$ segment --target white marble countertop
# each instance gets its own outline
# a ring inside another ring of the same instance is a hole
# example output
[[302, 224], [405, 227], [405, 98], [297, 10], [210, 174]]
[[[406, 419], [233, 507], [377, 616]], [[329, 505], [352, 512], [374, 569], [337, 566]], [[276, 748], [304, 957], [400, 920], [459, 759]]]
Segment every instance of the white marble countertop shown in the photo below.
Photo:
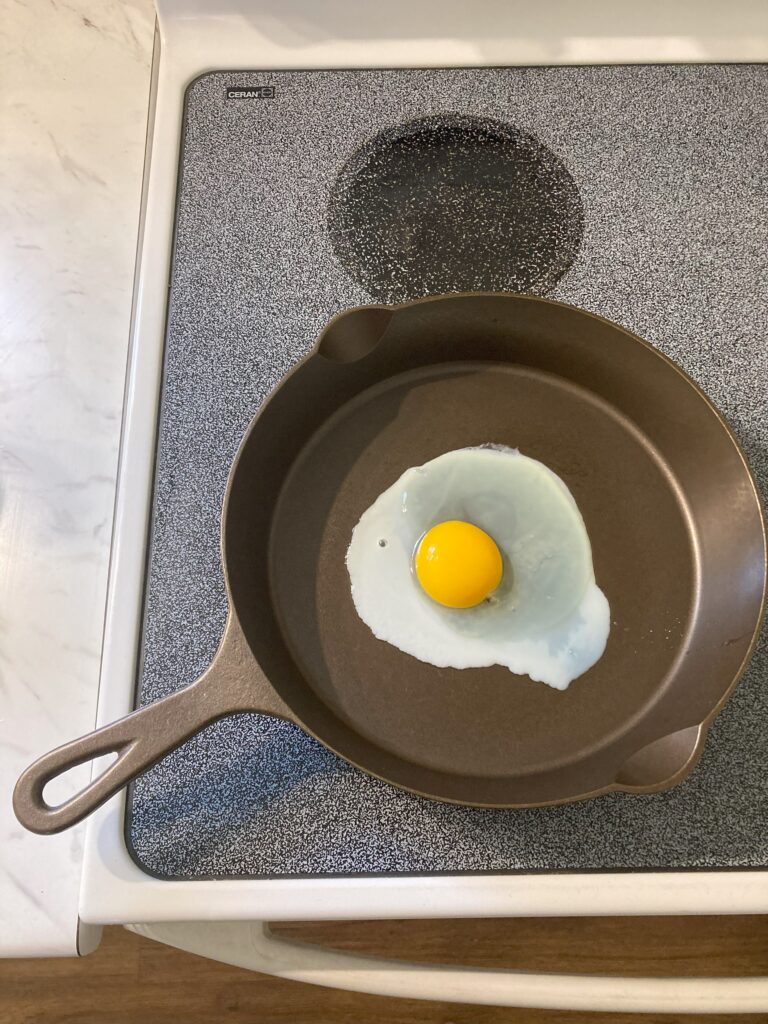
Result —
[[[154, 19], [152, 0], [0, 0], [3, 28], [0, 59], [1, 122], [0, 191], [4, 200], [0, 235], [2, 302], [0, 309], [0, 780], [0, 955], [68, 955], [76, 952], [83, 827], [49, 838], [26, 833], [15, 820], [10, 805], [11, 789], [20, 771], [39, 754], [92, 728], [94, 723], [140, 197]], [[58, 782], [59, 793], [76, 791], [88, 777], [87, 765]]]

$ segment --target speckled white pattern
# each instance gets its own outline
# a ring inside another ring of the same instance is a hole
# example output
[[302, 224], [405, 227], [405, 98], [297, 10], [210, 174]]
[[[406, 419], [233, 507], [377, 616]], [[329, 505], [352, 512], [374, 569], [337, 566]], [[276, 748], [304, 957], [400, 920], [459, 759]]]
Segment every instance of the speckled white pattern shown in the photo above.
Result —
[[[55, 955], [76, 953], [83, 828], [51, 838], [25, 832], [12, 814], [9, 794], [17, 776], [36, 756], [92, 727], [95, 719], [106, 582], [139, 207], [154, 17], [152, 0], [20, 0], [2, 3], [0, 166], [3, 205], [1, 238], [3, 295], [0, 314], [0, 623], [0, 955]], [[72, 794], [89, 778], [86, 765], [55, 784], [56, 794]]]
[[447, 291], [502, 291], [544, 294], [551, 290], [579, 253], [583, 229], [583, 212], [578, 191], [562, 162], [540, 142], [495, 119], [439, 114], [390, 127], [354, 153], [337, 178], [328, 201], [327, 224], [337, 262], [378, 302], [395, 303]]
[[[225, 607], [218, 553], [219, 509], [230, 459], [253, 411], [280, 376], [309, 346], [325, 320], [341, 308], [370, 300], [336, 263], [324, 230], [325, 205], [334, 177], [354, 149], [383, 128], [440, 110], [495, 117], [535, 136], [561, 158], [577, 183], [584, 206], [585, 234], [580, 255], [552, 295], [610, 317], [656, 343], [694, 376], [730, 418], [761, 482], [766, 482], [766, 380], [764, 254], [768, 245], [768, 211], [762, 186], [768, 123], [766, 68], [760, 67], [659, 67], [268, 74], [278, 99], [226, 105], [225, 86], [262, 80], [252, 73], [205, 76], [191, 89], [184, 154], [177, 257], [174, 270], [141, 693], [144, 703], [190, 681], [209, 661], [223, 626]], [[366, 872], [766, 866], [768, 740], [764, 643], [712, 734], [699, 768], [681, 787], [653, 797], [610, 796], [576, 806], [512, 812], [475, 810], [426, 802], [361, 775], [288, 724], [245, 714], [216, 723], [135, 784], [127, 834], [144, 869], [166, 876], [193, 877]]]

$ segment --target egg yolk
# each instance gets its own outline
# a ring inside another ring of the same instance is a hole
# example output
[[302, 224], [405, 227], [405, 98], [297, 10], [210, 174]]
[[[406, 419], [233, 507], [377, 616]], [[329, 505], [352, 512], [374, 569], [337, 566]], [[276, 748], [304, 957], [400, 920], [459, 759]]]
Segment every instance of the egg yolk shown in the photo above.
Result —
[[434, 600], [444, 606], [454, 608], [470, 608], [482, 602], [497, 588], [502, 578], [503, 568], [501, 554], [494, 540], [481, 529], [468, 522], [453, 520], [440, 523], [430, 529], [419, 542], [414, 558], [415, 573], [424, 591]]

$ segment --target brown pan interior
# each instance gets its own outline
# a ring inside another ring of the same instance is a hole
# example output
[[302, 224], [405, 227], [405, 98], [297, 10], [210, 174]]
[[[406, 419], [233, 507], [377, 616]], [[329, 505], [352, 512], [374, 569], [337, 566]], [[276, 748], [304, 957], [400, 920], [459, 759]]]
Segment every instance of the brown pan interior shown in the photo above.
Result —
[[[707, 725], [742, 670], [759, 620], [766, 568], [762, 522], [753, 484], [742, 455], [719, 416], [686, 376], [649, 346], [612, 324], [565, 305], [523, 297], [469, 295], [430, 300], [391, 310], [375, 307], [348, 312], [329, 326], [312, 356], [286, 381], [255, 422], [233, 473], [225, 516], [224, 552], [234, 609], [254, 657], [297, 721], [337, 752], [377, 775], [432, 797], [488, 806], [566, 801], [615, 787], [649, 791], [672, 783], [693, 765], [704, 741]], [[344, 558], [353, 527], [367, 506], [406, 469], [449, 450], [488, 442], [507, 444], [545, 462], [563, 478], [579, 503], [592, 543], [596, 577], [611, 603], [613, 625], [605, 656], [563, 694], [499, 667], [459, 671], [426, 665], [375, 639], [354, 612]]]

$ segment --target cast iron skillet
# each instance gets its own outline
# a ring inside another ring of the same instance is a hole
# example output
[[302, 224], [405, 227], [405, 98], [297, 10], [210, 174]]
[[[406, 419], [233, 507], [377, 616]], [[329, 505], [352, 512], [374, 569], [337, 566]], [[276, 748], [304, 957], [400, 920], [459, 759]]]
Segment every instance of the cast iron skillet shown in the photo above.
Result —
[[[233, 712], [259, 711], [289, 719], [366, 772], [431, 798], [474, 805], [512, 807], [572, 801], [614, 790], [645, 793], [670, 787], [692, 769], [702, 749], [708, 728], [745, 666], [758, 630], [765, 586], [765, 538], [757, 494], [744, 457], [724, 421], [703, 394], [678, 367], [645, 342], [604, 319], [556, 302], [514, 295], [470, 294], [350, 310], [331, 322], [308, 357], [285, 378], [252, 422], [233, 465], [224, 502], [222, 552], [231, 609], [224, 637], [211, 667], [191, 686], [42, 757], [21, 776], [15, 791], [15, 812], [27, 829], [54, 833], [78, 822], [136, 776], [207, 724]], [[562, 693], [498, 667], [459, 671], [426, 665], [373, 637], [354, 611], [344, 560], [352, 530], [362, 511], [406, 469], [453, 449], [487, 442], [507, 444], [543, 461], [565, 480], [583, 513], [593, 548], [596, 579], [610, 601], [613, 625], [604, 657]], [[42, 790], [51, 777], [108, 751], [118, 759], [83, 791], [57, 808], [46, 805]]]

